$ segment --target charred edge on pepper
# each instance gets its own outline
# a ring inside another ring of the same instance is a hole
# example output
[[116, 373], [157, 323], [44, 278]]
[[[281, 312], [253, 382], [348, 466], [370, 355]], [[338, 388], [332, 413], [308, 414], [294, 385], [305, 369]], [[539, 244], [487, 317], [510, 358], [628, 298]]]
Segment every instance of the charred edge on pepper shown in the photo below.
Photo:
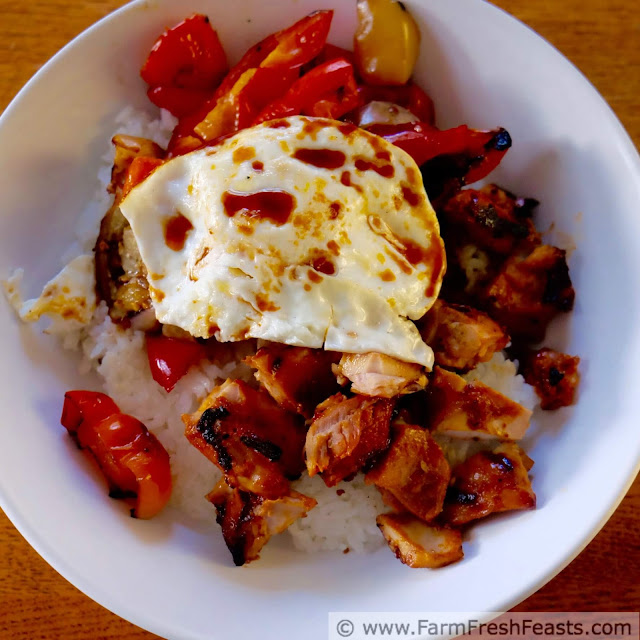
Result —
[[494, 149], [498, 151], [505, 151], [512, 146], [512, 140], [510, 135], [506, 129], [501, 128], [492, 138], [485, 146], [485, 150]]

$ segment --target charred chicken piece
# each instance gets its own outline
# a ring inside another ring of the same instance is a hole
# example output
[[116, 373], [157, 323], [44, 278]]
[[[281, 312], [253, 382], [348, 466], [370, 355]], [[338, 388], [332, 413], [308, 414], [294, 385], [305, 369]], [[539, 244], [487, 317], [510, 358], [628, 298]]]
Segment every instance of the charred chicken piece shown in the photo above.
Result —
[[523, 437], [529, 425], [532, 412], [524, 407], [479, 381], [467, 382], [457, 374], [435, 367], [431, 383], [428, 388], [427, 403], [428, 426], [432, 431], [459, 438], [498, 438], [504, 440], [517, 440]]
[[95, 256], [96, 284], [98, 296], [107, 303], [112, 321], [121, 322], [151, 307], [145, 268], [140, 256], [134, 236], [128, 223], [120, 211], [119, 204], [122, 198], [122, 191], [127, 171], [134, 158], [143, 156], [163, 159], [165, 153], [163, 149], [150, 140], [123, 135], [115, 135], [112, 141], [115, 147], [115, 156], [109, 192], [114, 194], [114, 202], [101, 221], [99, 234], [94, 248]]
[[417, 324], [423, 339], [433, 349], [436, 364], [446, 367], [464, 371], [472, 369], [480, 363], [490, 360], [494, 353], [503, 349], [509, 341], [508, 335], [488, 315], [469, 306], [450, 304], [438, 299], [431, 309]]
[[391, 445], [386, 453], [366, 475], [366, 483], [374, 484], [383, 491], [383, 496], [387, 496], [387, 502], [397, 509], [399, 505], [422, 520], [428, 521], [436, 517], [441, 512], [450, 476], [450, 468], [441, 449], [428, 431], [417, 426], [402, 424], [394, 424]]
[[573, 307], [575, 295], [569, 275], [565, 251], [548, 245], [543, 245], [534, 249], [532, 253], [524, 258], [515, 256], [507, 260], [498, 274], [486, 291], [486, 300], [489, 312], [492, 317], [505, 326], [511, 336], [534, 342], [542, 340], [551, 319], [561, 312], [569, 312]]
[[288, 479], [296, 479], [304, 468], [303, 453], [305, 431], [301, 418], [283, 410], [264, 392], [255, 390], [241, 380], [228, 380], [212, 391], [196, 413], [183, 415], [186, 436], [191, 443], [224, 472], [233, 484], [241, 489], [270, 499], [284, 495], [289, 491]]
[[536, 497], [527, 474], [533, 463], [515, 443], [504, 443], [492, 452], [482, 451], [470, 457], [453, 470], [451, 485], [447, 491], [442, 519], [445, 523], [458, 526], [493, 513], [511, 510], [518, 510], [534, 508], [536, 504]]
[[246, 363], [255, 370], [255, 376], [276, 402], [286, 410], [301, 414], [306, 418], [311, 418], [317, 405], [340, 389], [330, 366], [341, 358], [339, 353], [317, 349], [303, 348], [273, 343], [261, 348], [256, 354], [245, 359]]
[[518, 207], [516, 198], [495, 185], [491, 185], [483, 190], [468, 189], [461, 191], [446, 202], [441, 211], [446, 234], [464, 235], [469, 241], [479, 247], [501, 255], [510, 255], [518, 248], [525, 246], [530, 249], [540, 243], [540, 238], [530, 218], [531, 212], [530, 208]]
[[364, 354], [344, 354], [338, 365], [333, 368], [339, 383], [345, 385], [351, 380], [351, 391], [363, 395], [388, 398], [392, 398], [398, 395], [411, 393], [423, 389], [427, 383], [427, 378], [421, 365], [405, 362], [381, 353], [372, 352]]
[[517, 356], [520, 362], [520, 372], [524, 377], [526, 382], [533, 386], [541, 400], [541, 408], [545, 410], [553, 410], [573, 404], [580, 377], [578, 369], [580, 358], [556, 351], [550, 348], [544, 348], [534, 351], [518, 352]]
[[317, 503], [314, 499], [292, 490], [286, 495], [271, 499], [236, 488], [229, 487], [224, 477], [206, 497], [215, 507], [217, 514], [216, 520], [222, 529], [224, 540], [232, 555], [235, 565], [239, 566], [257, 559], [262, 548], [272, 536], [283, 532], [297, 519], [305, 516]]
[[459, 530], [428, 524], [408, 513], [399, 514], [382, 514], [377, 517], [376, 522], [389, 546], [399, 560], [412, 568], [438, 568], [461, 560], [464, 555], [462, 547], [462, 537]]
[[360, 470], [370, 465], [389, 446], [390, 424], [394, 401], [382, 398], [369, 398], [362, 396], [347, 397], [339, 393], [332, 396], [318, 406], [306, 436], [305, 448], [307, 469], [310, 476], [320, 472], [326, 485], [330, 487], [345, 479], [350, 479]]

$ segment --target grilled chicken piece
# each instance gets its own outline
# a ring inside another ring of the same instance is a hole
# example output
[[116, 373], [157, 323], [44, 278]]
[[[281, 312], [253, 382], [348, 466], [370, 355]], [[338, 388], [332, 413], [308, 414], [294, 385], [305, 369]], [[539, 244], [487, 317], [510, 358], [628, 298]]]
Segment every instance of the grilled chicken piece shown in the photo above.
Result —
[[413, 568], [438, 568], [461, 560], [464, 555], [462, 547], [462, 537], [459, 530], [427, 524], [411, 515], [406, 513], [400, 514], [382, 514], [377, 517], [376, 522], [391, 549], [400, 561]]
[[422, 366], [414, 363], [408, 363], [380, 353], [371, 352], [364, 354], [344, 354], [334, 371], [340, 384], [347, 384], [347, 380], [352, 382], [351, 391], [362, 395], [389, 398], [402, 394], [412, 393], [424, 388], [428, 382]]
[[283, 410], [264, 392], [256, 390], [239, 380], [227, 380], [206, 398], [196, 413], [182, 415], [186, 428], [185, 433], [190, 442], [224, 472], [233, 484], [241, 489], [269, 498], [285, 495], [290, 488], [287, 479], [293, 479], [299, 476], [304, 467], [303, 454], [305, 431], [301, 418]]
[[417, 323], [423, 340], [433, 349], [436, 364], [464, 371], [472, 369], [480, 363], [490, 360], [494, 353], [503, 349], [509, 341], [508, 335], [487, 314], [467, 306], [451, 304], [438, 299], [427, 314]]
[[302, 415], [306, 418], [311, 418], [317, 405], [340, 389], [330, 366], [341, 358], [339, 353], [317, 349], [303, 348], [273, 343], [260, 349], [256, 354], [245, 359], [246, 363], [256, 370], [255, 376], [279, 405], [285, 409]]
[[526, 382], [533, 386], [541, 400], [541, 408], [545, 410], [552, 410], [573, 404], [580, 377], [578, 369], [580, 358], [576, 357], [548, 348], [543, 348], [536, 351], [519, 352], [517, 356], [520, 362], [520, 372], [524, 377]]
[[504, 443], [492, 452], [482, 451], [470, 457], [455, 468], [452, 475], [452, 482], [447, 492], [442, 518], [443, 522], [457, 526], [496, 512], [534, 508], [536, 504], [536, 496], [532, 489], [528, 474], [533, 462], [515, 443]]
[[124, 181], [129, 167], [134, 158], [140, 156], [163, 158], [165, 154], [163, 149], [150, 140], [123, 135], [115, 135], [112, 141], [115, 147], [115, 155], [109, 192], [114, 194], [114, 202], [101, 221], [99, 234], [94, 248], [97, 292], [109, 307], [109, 314], [114, 321], [121, 322], [151, 307], [146, 271], [140, 256], [135, 239], [128, 223], [119, 209]]
[[490, 315], [505, 326], [511, 336], [535, 342], [543, 340], [548, 323], [560, 312], [569, 312], [573, 307], [575, 295], [569, 275], [565, 251], [548, 245], [542, 245], [533, 250], [531, 254], [524, 258], [515, 256], [506, 261], [498, 275], [489, 286], [486, 292], [486, 300]]
[[223, 478], [206, 497], [216, 508], [217, 516], [216, 521], [221, 525], [224, 539], [232, 555], [235, 565], [239, 566], [257, 559], [262, 548], [272, 536], [281, 533], [300, 517], [305, 517], [307, 512], [318, 504], [316, 500], [292, 490], [287, 494], [274, 499], [270, 499], [229, 486]]
[[444, 236], [454, 234], [458, 237], [463, 235], [476, 246], [501, 255], [510, 255], [517, 249], [527, 247], [529, 251], [540, 243], [540, 237], [531, 219], [533, 205], [531, 200], [520, 200], [495, 185], [490, 185], [483, 190], [467, 189], [459, 192], [442, 207], [441, 214], [443, 218]]
[[450, 468], [441, 449], [428, 431], [417, 426], [402, 424], [394, 424], [392, 442], [387, 452], [366, 475], [366, 483], [373, 484], [383, 490], [383, 494], [396, 510], [399, 503], [404, 508], [423, 520], [428, 521], [437, 516], [441, 511], [450, 477]]
[[460, 375], [436, 367], [427, 394], [427, 404], [428, 426], [432, 431], [459, 438], [498, 438], [502, 440], [517, 440], [523, 437], [529, 425], [532, 412], [524, 407], [479, 381], [467, 383]]
[[394, 402], [388, 399], [357, 396], [349, 398], [339, 393], [332, 396], [318, 406], [306, 436], [305, 450], [307, 469], [310, 476], [320, 472], [326, 485], [330, 487], [345, 479], [352, 477], [361, 469], [370, 465], [389, 445], [390, 423]]

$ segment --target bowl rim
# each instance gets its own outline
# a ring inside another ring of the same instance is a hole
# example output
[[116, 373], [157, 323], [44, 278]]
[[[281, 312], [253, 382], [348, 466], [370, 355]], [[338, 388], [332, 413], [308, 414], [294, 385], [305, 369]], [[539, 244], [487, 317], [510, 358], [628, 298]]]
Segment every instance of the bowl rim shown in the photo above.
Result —
[[[172, 628], [167, 622], [159, 622], [145, 611], [140, 611], [116, 599], [107, 591], [80, 573], [63, 558], [56, 549], [48, 544], [46, 537], [41, 535], [28, 524], [21, 514], [19, 506], [11, 502], [0, 486], [0, 506], [17, 530], [40, 556], [65, 579], [93, 600], [129, 622], [164, 637], [167, 633], [181, 637], [199, 639], [200, 636], [185, 635], [185, 630]], [[578, 542], [562, 562], [550, 568], [535, 583], [527, 585], [496, 607], [496, 611], [507, 611], [527, 598], [560, 573], [577, 557], [596, 536], [619, 506], [640, 471], [640, 439], [635, 461], [625, 472], [626, 481], [622, 484], [613, 500], [606, 503], [594, 514], [595, 524], [581, 536]], [[111, 12], [78, 34], [44, 64], [27, 82], [12, 99], [0, 116], [0, 129], [19, 107], [21, 102], [45, 74], [78, 44], [91, 38], [94, 32], [117, 20], [122, 16], [141, 8], [155, 8], [155, 4], [149, 4], [148, 0], [134, 0]], [[526, 24], [503, 9], [492, 4], [486, 0], [481, 0], [488, 10], [499, 12], [528, 31], [559, 55], [588, 86], [593, 99], [599, 101], [606, 110], [613, 124], [617, 126], [619, 151], [640, 181], [640, 155], [629, 135], [610, 106], [583, 72], [546, 39]]]

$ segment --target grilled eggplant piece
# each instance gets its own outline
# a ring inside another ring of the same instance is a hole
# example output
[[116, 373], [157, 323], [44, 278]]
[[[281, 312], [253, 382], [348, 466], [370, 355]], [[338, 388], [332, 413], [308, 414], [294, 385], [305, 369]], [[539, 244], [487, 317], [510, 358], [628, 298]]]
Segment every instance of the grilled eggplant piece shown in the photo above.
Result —
[[95, 256], [96, 284], [98, 296], [107, 303], [112, 320], [122, 322], [151, 307], [145, 268], [140, 256], [135, 239], [128, 223], [120, 211], [119, 204], [122, 198], [122, 191], [127, 171], [133, 159], [139, 156], [158, 158], [164, 158], [165, 154], [163, 149], [150, 140], [123, 135], [115, 135], [112, 141], [115, 147], [115, 155], [109, 192], [114, 194], [114, 202], [101, 221], [99, 234], [94, 248]]
[[307, 469], [311, 477], [320, 471], [326, 485], [330, 487], [345, 479], [353, 477], [359, 470], [368, 465], [388, 447], [389, 443], [390, 422], [394, 404], [392, 400], [359, 396], [348, 398], [339, 392], [318, 406], [306, 437], [305, 449]]
[[236, 566], [240, 566], [257, 559], [262, 548], [272, 536], [283, 532], [296, 520], [303, 516], [317, 504], [316, 500], [292, 490], [285, 495], [271, 499], [229, 486], [226, 480], [222, 479], [206, 497], [216, 508], [218, 522], [222, 528], [224, 540], [231, 553]]
[[426, 523], [407, 513], [401, 514], [380, 514], [376, 520], [377, 524], [389, 546], [401, 562], [413, 568], [438, 568], [463, 559], [462, 539], [461, 534], [458, 530]]
[[390, 356], [379, 353], [372, 352], [364, 354], [344, 354], [334, 370], [340, 383], [345, 385], [348, 380], [352, 382], [351, 391], [363, 395], [388, 398], [421, 390], [426, 386], [427, 380], [423, 367], [417, 364], [404, 362]]
[[442, 519], [445, 523], [458, 526], [493, 513], [511, 510], [518, 510], [534, 508], [536, 504], [536, 497], [527, 474], [534, 462], [514, 443], [504, 443], [491, 452], [483, 451], [475, 454], [453, 469], [451, 485], [447, 491]]

